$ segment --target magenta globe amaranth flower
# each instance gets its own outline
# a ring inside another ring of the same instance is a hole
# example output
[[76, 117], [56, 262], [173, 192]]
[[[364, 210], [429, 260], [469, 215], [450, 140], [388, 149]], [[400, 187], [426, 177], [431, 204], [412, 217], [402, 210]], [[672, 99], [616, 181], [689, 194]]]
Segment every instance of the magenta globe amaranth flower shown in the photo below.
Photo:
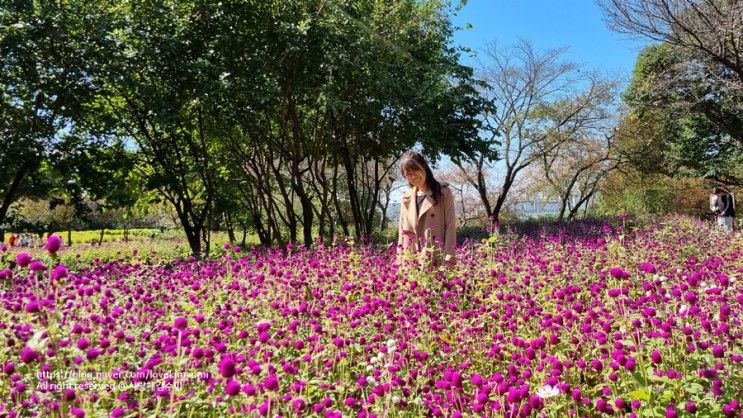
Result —
[[32, 260], [32, 258], [30, 254], [23, 252], [22, 253], [18, 253], [16, 256], [16, 264], [19, 266], [24, 268], [28, 266]]
[[240, 383], [234, 380], [230, 379], [225, 386], [224, 394], [231, 396], [235, 396], [239, 394], [241, 389], [241, 387]]
[[9, 361], [5, 363], [5, 364], [3, 367], [3, 372], [8, 375], [12, 375], [15, 370], [15, 364]]
[[20, 354], [20, 356], [21, 360], [25, 363], [30, 363], [38, 359], [39, 355], [39, 353], [29, 347], [24, 347]]
[[727, 417], [733, 417], [735, 416], [737, 411], [739, 410], [740, 406], [739, 402], [735, 399], [733, 399], [727, 404], [723, 406], [723, 413]]
[[65, 389], [64, 393], [63, 394], [62, 399], [69, 402], [74, 400], [76, 396], [75, 391], [72, 389]]
[[179, 317], [175, 319], [174, 324], [175, 328], [179, 330], [184, 330], [187, 326], [188, 322], [186, 318], [183, 317]]
[[77, 343], [77, 347], [81, 350], [83, 350], [87, 349], [90, 345], [90, 341], [86, 338], [82, 337], [84, 338], [80, 338]]
[[665, 415], [666, 418], [677, 418], [678, 415], [676, 410], [674, 406], [673, 405], [669, 405], [666, 410]]
[[47, 268], [42, 262], [38, 260], [34, 260], [28, 266], [31, 271], [38, 272], [45, 271]]
[[626, 279], [629, 278], [629, 274], [619, 267], [613, 267], [610, 271], [610, 275], [614, 278], [622, 279]]
[[40, 309], [39, 304], [36, 300], [32, 300], [26, 305], [25, 310], [26, 313], [34, 313], [39, 312]]
[[277, 390], [279, 387], [279, 383], [278, 379], [274, 374], [267, 376], [263, 383], [266, 390]]
[[242, 387], [242, 391], [247, 395], [250, 396], [255, 396], [257, 392], [257, 390], [255, 386], [251, 384], [247, 384]]
[[712, 352], [714, 357], [716, 358], [720, 358], [724, 357], [725, 351], [725, 347], [724, 347], [720, 345], [714, 345], [712, 348]]
[[63, 241], [61, 237], [57, 235], [50, 235], [47, 239], [46, 246], [45, 244], [45, 249], [51, 254], [56, 254], [56, 253], [62, 246]]
[[230, 356], [222, 358], [218, 365], [218, 368], [221, 375], [226, 378], [232, 378], [236, 373], [236, 366], [234, 361]]
[[89, 360], [93, 360], [100, 356], [102, 354], [102, 350], [101, 350], [97, 348], [91, 348], [86, 354], [86, 358]]
[[63, 264], [58, 264], [54, 269], [52, 273], [52, 279], [57, 280], [68, 277], [68, 272], [67, 267]]
[[291, 405], [294, 410], [297, 411], [301, 411], [306, 405], [306, 403], [304, 399], [298, 398], [293, 401]]
[[656, 273], [656, 269], [654, 265], [649, 262], [645, 262], [640, 265], [640, 270], [644, 272], [652, 274]]

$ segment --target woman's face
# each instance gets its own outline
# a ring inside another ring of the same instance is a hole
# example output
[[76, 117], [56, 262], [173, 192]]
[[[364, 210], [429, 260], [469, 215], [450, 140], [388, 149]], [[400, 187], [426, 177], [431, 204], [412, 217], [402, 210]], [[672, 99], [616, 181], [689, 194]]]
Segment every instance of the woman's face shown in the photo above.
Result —
[[410, 170], [405, 170], [404, 175], [410, 184], [419, 189], [425, 189], [426, 181], [426, 172], [422, 169], [412, 169]]

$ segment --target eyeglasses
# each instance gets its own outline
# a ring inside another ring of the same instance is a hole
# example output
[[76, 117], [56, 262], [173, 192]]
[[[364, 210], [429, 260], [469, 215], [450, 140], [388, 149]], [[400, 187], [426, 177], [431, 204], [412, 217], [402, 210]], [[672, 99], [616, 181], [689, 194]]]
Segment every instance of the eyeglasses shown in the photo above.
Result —
[[424, 175], [424, 171], [422, 170], [409, 170], [411, 171], [407, 171], [403, 172], [403, 176], [408, 179], [409, 179], [412, 177], [418, 177]]

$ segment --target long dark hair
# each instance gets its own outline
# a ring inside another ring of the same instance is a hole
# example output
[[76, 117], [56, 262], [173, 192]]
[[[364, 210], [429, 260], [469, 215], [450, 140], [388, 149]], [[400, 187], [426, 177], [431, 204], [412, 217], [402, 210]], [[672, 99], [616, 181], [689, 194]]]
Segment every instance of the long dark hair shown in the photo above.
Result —
[[[400, 166], [401, 172], [404, 176], [406, 171], [419, 170], [424, 170], [426, 174], [426, 183], [432, 192], [434, 203], [437, 203], [442, 194], [442, 184], [435, 178], [431, 169], [424, 156], [420, 153], [412, 150], [408, 150], [403, 154]], [[409, 182], [409, 186], [413, 186]]]

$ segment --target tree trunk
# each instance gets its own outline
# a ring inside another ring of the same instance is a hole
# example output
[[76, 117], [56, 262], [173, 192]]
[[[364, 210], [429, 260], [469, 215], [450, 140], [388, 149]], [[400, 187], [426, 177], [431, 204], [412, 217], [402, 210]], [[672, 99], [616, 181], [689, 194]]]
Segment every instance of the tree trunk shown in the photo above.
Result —
[[213, 210], [212, 205], [209, 205], [208, 209], [207, 220], [208, 218], [207, 225], [204, 229], [205, 233], [205, 238], [204, 242], [206, 247], [205, 252], [207, 257], [209, 256], [211, 247], [211, 235], [214, 218], [213, 220]]
[[[494, 215], [487, 193], [487, 189], [485, 185], [483, 173], [478, 172], [478, 188], [477, 186], [479, 196], [484, 207], [488, 218], [490, 218]], [[495, 218], [497, 219], [498, 214]], [[497, 209], [500, 210], [500, 208]]]
[[187, 210], [190, 205], [186, 203], [177, 204], [178, 202], [172, 199], [169, 199], [174, 206], [179, 220], [183, 229], [190, 247], [192, 254], [195, 258], [201, 258], [201, 233], [202, 225], [196, 225], [191, 223]]
[[[264, 227], [260, 215], [255, 215], [257, 216], [253, 216], [253, 225], [258, 235], [260, 241], [263, 246], [270, 246], [272, 241], [270, 237], [270, 232], [266, 231]], [[242, 231], [245, 232], [245, 230]]]
[[481, 200], [485, 208], [487, 217], [490, 218], [493, 214], [493, 210], [491, 206], [487, 192], [487, 185], [485, 180], [484, 169], [484, 157], [481, 155], [477, 163], [477, 189]]
[[373, 179], [372, 177], [373, 189], [369, 196], [366, 208], [367, 208], [365, 223], [364, 235], [371, 237], [373, 230], [373, 222], [375, 218], [375, 214], [379, 197], [381, 187], [382, 179], [379, 178], [379, 162], [375, 158], [374, 164]]
[[561, 197], [561, 206], [558, 215], [557, 219], [559, 220], [563, 220], [567, 209], [568, 203], [568, 199], [569, 195], [567, 194], [562, 196]]
[[346, 170], [349, 199], [354, 222], [355, 236], [358, 240], [361, 236], [363, 231], [363, 222], [358, 199], [358, 191], [356, 187], [355, 171], [355, 167], [351, 159], [347, 145], [344, 139], [341, 143], [341, 153], [345, 170]]
[[105, 231], [105, 227], [103, 227], [102, 229], [101, 227], [99, 239], [98, 243], [99, 247], [101, 246], [104, 238]]
[[340, 205], [340, 201], [338, 197], [338, 186], [337, 182], [338, 176], [338, 171], [337, 166], [334, 170], [333, 179], [333, 199], [338, 219], [338, 221], [345, 236], [350, 236], [348, 224], [343, 214], [342, 209]]
[[495, 206], [492, 213], [491, 218], [493, 223], [500, 223], [500, 213], [504, 204], [507, 194], [513, 184], [513, 180], [507, 176], [507, 177], [503, 184], [501, 192], [497, 197]]
[[302, 209], [303, 240], [305, 246], [309, 247], [313, 244], [312, 235], [313, 219], [314, 215], [311, 198], [305, 190], [300, 176], [298, 167], [296, 166], [292, 169], [294, 177], [293, 182], [293, 189], [299, 198]]
[[383, 232], [387, 227], [388, 220], [387, 217], [387, 213], [389, 208], [389, 204], [391, 199], [389, 190], [388, 189], [384, 202], [385, 203], [379, 202], [381, 213], [380, 228], [380, 232]]
[[201, 258], [201, 232], [198, 228], [184, 225], [182, 225], [186, 234], [187, 239], [193, 256], [197, 258]]
[[477, 173], [476, 180], [471, 179], [464, 165], [460, 163], [456, 164], [468, 180], [469, 184], [475, 187], [485, 210], [486, 214], [489, 219], [492, 219], [493, 213], [493, 209], [490, 201], [489, 200], [484, 170], [484, 156], [480, 156], [474, 163]]
[[[0, 224], [3, 224], [9, 208], [12, 203], [24, 177], [27, 175], [30, 170], [32, 165], [30, 162], [26, 162], [18, 168], [9, 187], [6, 191], [1, 205], [0, 206]], [[3, 241], [4, 239], [4, 230], [3, 232]]]
[[225, 210], [224, 215], [224, 219], [225, 225], [230, 243], [235, 243], [236, 241], [235, 233], [233, 224], [232, 219], [228, 211]]

